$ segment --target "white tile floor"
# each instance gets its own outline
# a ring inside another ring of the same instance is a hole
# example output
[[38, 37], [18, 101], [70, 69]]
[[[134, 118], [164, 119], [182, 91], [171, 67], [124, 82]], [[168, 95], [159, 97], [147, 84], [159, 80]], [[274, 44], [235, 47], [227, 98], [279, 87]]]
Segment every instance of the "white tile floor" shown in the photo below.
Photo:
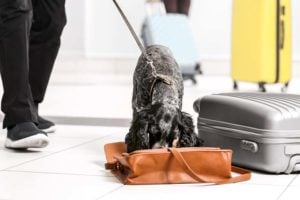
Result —
[[[3, 148], [5, 137], [5, 130], [0, 136], [0, 200], [59, 200], [75, 199], [82, 200], [115, 199], [183, 199], [189, 197], [195, 197], [203, 199], [263, 199], [267, 200], [282, 199], [290, 200], [299, 198], [300, 176], [296, 174], [292, 175], [270, 175], [254, 172], [251, 180], [246, 182], [234, 184], [211, 186], [200, 184], [132, 186], [125, 186], [119, 183], [104, 167], [105, 159], [103, 149], [105, 143], [123, 140], [128, 127], [124, 126], [106, 126], [100, 123], [96, 126], [88, 126], [84, 123], [80, 125], [80, 119], [77, 125], [70, 125], [58, 122], [58, 129], [56, 133], [50, 135], [51, 143], [47, 148], [40, 150], [34, 149], [26, 152], [10, 150]], [[77, 117], [98, 119], [101, 123], [105, 119], [119, 119], [128, 122], [131, 116], [131, 75], [116, 75], [102, 74], [101, 70], [90, 68], [87, 72], [86, 68], [74, 67], [75, 63], [64, 66], [65, 62], [59, 62], [54, 71], [44, 103], [41, 107], [41, 113], [54, 119], [62, 117], [71, 119]], [[207, 74], [198, 77], [199, 85], [193, 86], [190, 82], [185, 82], [184, 110], [192, 114], [195, 119], [197, 114], [193, 111], [192, 104], [198, 98], [207, 94], [232, 91], [232, 83], [229, 76], [214, 76]], [[288, 92], [299, 94], [300, 79], [294, 76]], [[241, 84], [242, 91], [256, 91], [257, 86], [250, 84]], [[280, 92], [280, 86], [268, 86], [269, 91]]]

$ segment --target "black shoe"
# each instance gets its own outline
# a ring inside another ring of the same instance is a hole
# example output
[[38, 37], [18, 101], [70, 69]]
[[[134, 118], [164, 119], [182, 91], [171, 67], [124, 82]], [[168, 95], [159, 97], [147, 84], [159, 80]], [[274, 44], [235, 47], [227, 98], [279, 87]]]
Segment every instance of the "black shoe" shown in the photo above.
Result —
[[7, 138], [5, 142], [5, 147], [8, 148], [20, 149], [33, 148], [40, 148], [45, 147], [49, 144], [49, 140], [47, 135], [48, 134], [43, 131], [39, 130], [33, 122], [26, 122], [18, 124], [11, 128], [8, 128], [7, 133]]
[[37, 128], [47, 133], [54, 133], [56, 131], [56, 127], [54, 123], [41, 117], [42, 116], [38, 116], [38, 123]]

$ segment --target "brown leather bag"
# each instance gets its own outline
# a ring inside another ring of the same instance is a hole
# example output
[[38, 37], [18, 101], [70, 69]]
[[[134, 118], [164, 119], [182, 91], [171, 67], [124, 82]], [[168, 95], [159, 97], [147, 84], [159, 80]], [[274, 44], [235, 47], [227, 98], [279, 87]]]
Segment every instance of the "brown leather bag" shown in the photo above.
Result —
[[[104, 168], [111, 170], [122, 183], [127, 184], [160, 184], [183, 183], [211, 183], [220, 184], [231, 183], [249, 180], [251, 176], [250, 171], [237, 167], [231, 166], [232, 151], [225, 149], [200, 147], [178, 148], [159, 149], [139, 150], [133, 152], [129, 154], [123, 152], [126, 152], [126, 144], [121, 142], [107, 144], [104, 146], [107, 162]], [[239, 175], [232, 177], [230, 172], [237, 172]]]

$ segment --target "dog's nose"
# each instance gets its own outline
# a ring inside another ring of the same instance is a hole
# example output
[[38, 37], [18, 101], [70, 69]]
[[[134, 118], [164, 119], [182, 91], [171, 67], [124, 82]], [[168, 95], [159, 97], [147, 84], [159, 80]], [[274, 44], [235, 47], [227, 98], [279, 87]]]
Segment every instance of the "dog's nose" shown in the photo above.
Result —
[[169, 123], [171, 119], [171, 118], [170, 114], [166, 114], [164, 117], [164, 121], [167, 123]]

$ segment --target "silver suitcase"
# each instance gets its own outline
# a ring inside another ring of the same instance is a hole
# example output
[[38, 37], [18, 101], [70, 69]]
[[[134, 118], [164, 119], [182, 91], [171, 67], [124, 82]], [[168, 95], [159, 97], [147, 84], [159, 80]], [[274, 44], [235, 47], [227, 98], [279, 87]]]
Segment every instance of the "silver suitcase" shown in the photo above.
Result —
[[300, 95], [285, 94], [257, 93], [224, 93], [222, 94], [209, 95], [194, 101], [194, 110], [199, 113], [197, 124], [199, 135], [204, 141], [204, 146], [212, 146], [216, 147], [229, 148], [233, 150], [233, 163], [240, 166], [272, 173], [290, 173], [300, 171]]

